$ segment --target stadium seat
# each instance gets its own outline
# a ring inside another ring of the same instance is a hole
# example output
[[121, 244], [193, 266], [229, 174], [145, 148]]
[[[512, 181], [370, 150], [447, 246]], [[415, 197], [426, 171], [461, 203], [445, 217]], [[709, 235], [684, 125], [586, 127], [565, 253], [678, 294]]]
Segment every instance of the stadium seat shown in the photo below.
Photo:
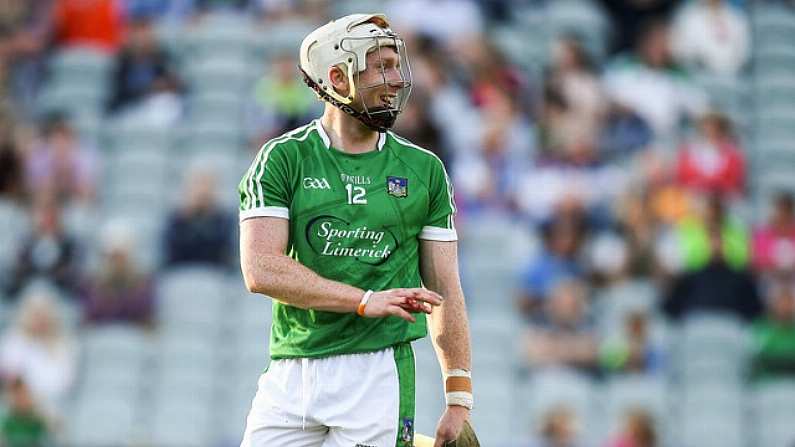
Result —
[[511, 370], [507, 368], [473, 368], [473, 387], [476, 397], [476, 404], [471, 413], [473, 425], [476, 429], [479, 439], [483, 445], [494, 445], [502, 439], [506, 433], [511, 433], [516, 428], [514, 424], [519, 424], [510, 404], [514, 392], [511, 377]]
[[78, 400], [75, 404], [75, 409], [67, 413], [66, 435], [67, 445], [91, 447], [106, 447], [110, 445], [130, 445], [134, 444], [138, 427], [139, 416], [136, 411], [135, 402], [111, 393], [107, 393], [103, 395], [95, 395], [88, 399]]
[[55, 82], [64, 83], [78, 83], [89, 82], [94, 83], [101, 87], [107, 80], [113, 67], [114, 62], [112, 56], [107, 53], [90, 48], [68, 48], [57, 51], [49, 61], [49, 70]]
[[82, 338], [85, 354], [90, 361], [99, 361], [114, 362], [120, 359], [142, 359], [151, 354], [152, 341], [144, 330], [127, 324], [109, 324], [92, 328], [90, 327], [83, 331]]
[[505, 371], [510, 369], [521, 348], [520, 343], [521, 339], [518, 321], [511, 317], [501, 318], [504, 314], [500, 314], [495, 318], [483, 318], [479, 313], [473, 313], [470, 319], [470, 335], [472, 347], [472, 355], [473, 369], [479, 371]]
[[39, 96], [39, 105], [42, 110], [49, 111], [65, 111], [73, 116], [82, 113], [92, 113], [96, 115], [100, 114], [104, 108], [106, 95], [106, 91], [94, 83], [76, 84], [69, 83], [61, 84], [52, 83], [43, 88]]
[[245, 327], [254, 330], [264, 330], [269, 327], [272, 320], [272, 309], [273, 303], [271, 299], [261, 295], [245, 292], [231, 299], [238, 301], [237, 306], [238, 311], [235, 320], [236, 327]]
[[196, 396], [170, 393], [166, 396], [158, 396], [151, 416], [151, 443], [159, 447], [202, 447], [214, 444], [218, 424], [216, 424], [211, 402], [199, 400]]
[[157, 128], [122, 118], [118, 118], [111, 121], [107, 124], [108, 148], [120, 154], [125, 152], [142, 150], [146, 151], [159, 152], [163, 154], [168, 154], [173, 145], [175, 137], [174, 131], [169, 128]]
[[711, 315], [693, 316], [684, 322], [674, 350], [674, 372], [679, 374], [681, 379], [691, 384], [716, 381], [732, 383], [741, 379], [745, 373], [745, 364], [748, 354], [748, 335], [741, 323], [737, 320], [727, 316]]
[[667, 407], [666, 384], [662, 378], [639, 375], [628, 375], [626, 376], [618, 376], [610, 380], [606, 385], [605, 394], [605, 407], [610, 421], [615, 422], [629, 410], [638, 407], [645, 409], [657, 418], [665, 417]]
[[790, 447], [795, 440], [795, 427], [792, 423], [795, 418], [795, 381], [787, 380], [774, 380], [756, 385], [753, 390], [754, 430], [756, 445], [761, 445], [775, 447]]
[[194, 266], [196, 267], [185, 267], [173, 270], [162, 276], [158, 290], [158, 295], [160, 299], [159, 312], [161, 318], [165, 318], [171, 321], [215, 321], [224, 310], [227, 300], [225, 287], [227, 279], [223, 271], [209, 267]]
[[601, 60], [606, 51], [607, 38], [606, 40], [608, 20], [596, 4], [592, 1], [570, 0], [548, 2], [547, 16], [554, 33], [559, 34], [570, 32], [576, 32], [583, 37], [583, 44], [594, 59]]
[[302, 41], [305, 36], [314, 29], [313, 23], [303, 20], [290, 20], [277, 23], [269, 24], [259, 30], [260, 38], [262, 33], [267, 33], [268, 39], [258, 39], [257, 49], [264, 57], [261, 59], [271, 58], [286, 53], [292, 55], [296, 48], [299, 48]]
[[682, 425], [678, 429], [681, 434], [681, 441], [677, 445], [684, 447], [743, 447], [748, 445], [742, 418], [735, 417], [731, 419], [715, 418], [687, 418], [682, 421]]

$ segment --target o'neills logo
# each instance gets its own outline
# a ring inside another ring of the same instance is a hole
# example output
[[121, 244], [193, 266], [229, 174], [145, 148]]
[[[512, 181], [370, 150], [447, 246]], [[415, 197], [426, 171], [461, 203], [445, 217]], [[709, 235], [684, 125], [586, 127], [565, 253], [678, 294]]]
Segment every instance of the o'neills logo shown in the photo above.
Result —
[[351, 258], [364, 263], [375, 265], [383, 263], [394, 251], [397, 247], [397, 239], [389, 229], [383, 228], [370, 228], [365, 225], [355, 226], [335, 216], [319, 216], [308, 223], [306, 229], [306, 237], [309, 244], [318, 255], [336, 257]]

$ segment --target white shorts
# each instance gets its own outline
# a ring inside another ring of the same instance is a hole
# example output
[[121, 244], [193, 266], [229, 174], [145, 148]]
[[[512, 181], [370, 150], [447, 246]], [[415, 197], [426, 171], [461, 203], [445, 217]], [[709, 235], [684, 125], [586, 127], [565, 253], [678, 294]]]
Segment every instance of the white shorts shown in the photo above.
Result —
[[413, 445], [414, 425], [415, 375], [414, 356], [410, 343], [405, 343], [376, 352], [335, 356], [313, 359], [292, 359], [274, 360], [259, 378], [258, 389], [249, 413], [241, 447], [409, 447]]

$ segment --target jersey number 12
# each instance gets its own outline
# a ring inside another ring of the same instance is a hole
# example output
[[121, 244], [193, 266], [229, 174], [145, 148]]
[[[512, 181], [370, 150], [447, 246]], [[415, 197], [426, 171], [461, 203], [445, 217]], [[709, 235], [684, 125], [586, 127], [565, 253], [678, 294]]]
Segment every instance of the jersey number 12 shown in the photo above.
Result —
[[360, 205], [361, 204], [368, 204], [365, 196], [366, 192], [364, 188], [358, 186], [354, 186], [350, 184], [346, 184], [345, 188], [347, 192], [347, 203], [350, 204]]

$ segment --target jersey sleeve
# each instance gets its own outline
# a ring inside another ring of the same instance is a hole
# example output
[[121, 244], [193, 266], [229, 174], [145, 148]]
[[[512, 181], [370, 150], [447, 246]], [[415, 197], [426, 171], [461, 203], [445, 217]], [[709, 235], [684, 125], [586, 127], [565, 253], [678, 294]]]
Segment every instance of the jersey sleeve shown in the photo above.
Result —
[[457, 241], [457, 234], [454, 224], [454, 218], [456, 210], [454, 202], [454, 194], [452, 185], [443, 164], [440, 159], [434, 157], [428, 186], [429, 190], [429, 209], [427, 218], [419, 236], [420, 239], [440, 241]]
[[270, 146], [266, 144], [259, 152], [239, 184], [238, 189], [240, 197], [239, 216], [241, 222], [246, 219], [256, 217], [277, 217], [289, 219], [289, 207], [292, 193], [289, 178], [289, 166], [285, 151], [279, 150], [277, 146]]

